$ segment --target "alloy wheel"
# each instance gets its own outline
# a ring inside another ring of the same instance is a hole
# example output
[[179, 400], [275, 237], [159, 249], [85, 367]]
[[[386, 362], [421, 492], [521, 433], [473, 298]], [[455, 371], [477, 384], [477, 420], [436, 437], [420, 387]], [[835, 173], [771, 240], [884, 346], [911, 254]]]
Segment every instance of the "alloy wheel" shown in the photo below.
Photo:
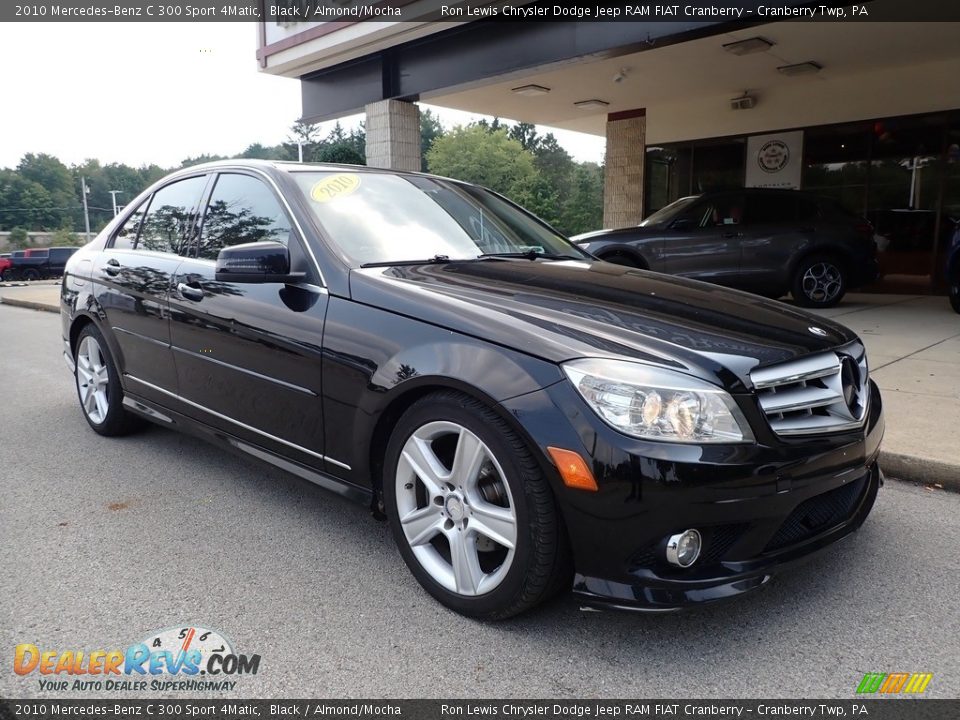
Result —
[[400, 454], [395, 481], [398, 516], [406, 540], [419, 563], [435, 582], [448, 590], [464, 596], [478, 596], [494, 590], [503, 580], [511, 566], [517, 541], [518, 527], [515, 505], [500, 464], [488, 446], [465, 427], [453, 422], [437, 421], [422, 425], [407, 439]]
[[807, 269], [802, 278], [802, 289], [807, 298], [818, 303], [828, 303], [838, 296], [843, 286], [842, 273], [840, 269], [831, 262], [821, 261], [813, 264]]
[[108, 392], [109, 386], [109, 375], [103, 351], [100, 345], [94, 337], [88, 335], [82, 338], [78, 349], [76, 363], [76, 378], [81, 404], [90, 421], [96, 424], [103, 423], [107, 415], [109, 404]]

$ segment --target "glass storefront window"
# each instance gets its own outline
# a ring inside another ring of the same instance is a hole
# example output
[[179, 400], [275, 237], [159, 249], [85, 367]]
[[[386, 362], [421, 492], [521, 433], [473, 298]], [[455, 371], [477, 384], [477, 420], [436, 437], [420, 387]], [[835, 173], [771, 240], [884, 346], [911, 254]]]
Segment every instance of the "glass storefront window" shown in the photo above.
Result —
[[835, 199], [847, 210], [860, 214], [866, 212], [869, 145], [868, 125], [863, 123], [849, 125], [808, 129], [804, 135], [804, 164], [801, 185], [804, 190]]

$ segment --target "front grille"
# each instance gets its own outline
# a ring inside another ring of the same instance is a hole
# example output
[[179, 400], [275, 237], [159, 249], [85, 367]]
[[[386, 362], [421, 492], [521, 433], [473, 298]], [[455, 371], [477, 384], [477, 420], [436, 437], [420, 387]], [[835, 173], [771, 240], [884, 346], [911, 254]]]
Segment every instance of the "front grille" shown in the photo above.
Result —
[[866, 476], [845, 485], [808, 499], [797, 506], [766, 546], [765, 551], [774, 551], [806, 540], [847, 520], [852, 515], [864, 493], [867, 480]]
[[861, 426], [865, 417], [869, 395], [867, 358], [864, 347], [859, 343], [853, 343], [836, 352], [827, 352], [811, 355], [775, 365], [755, 369], [750, 374], [762, 409], [773, 431], [779, 436], [806, 435], [855, 429]]

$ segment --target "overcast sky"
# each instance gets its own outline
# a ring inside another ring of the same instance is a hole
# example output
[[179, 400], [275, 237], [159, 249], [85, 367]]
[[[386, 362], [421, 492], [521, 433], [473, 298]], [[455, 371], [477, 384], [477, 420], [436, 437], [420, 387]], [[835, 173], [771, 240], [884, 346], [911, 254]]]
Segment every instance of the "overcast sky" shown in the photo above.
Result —
[[[255, 23], [106, 23], [0, 23], [0, 167], [14, 167], [26, 152], [47, 152], [72, 165], [89, 158], [135, 165], [155, 163], [164, 167], [179, 165], [184, 158], [204, 154], [236, 155], [255, 141], [270, 146], [287, 139], [289, 126], [301, 115], [299, 81], [259, 73], [255, 59], [256, 31]], [[555, 131], [560, 143], [578, 160], [602, 161], [603, 138], [566, 131]], [[441, 120], [447, 128], [481, 116], [440, 109]], [[346, 126], [356, 125], [361, 116], [343, 119]], [[322, 125], [325, 134], [332, 123]]]

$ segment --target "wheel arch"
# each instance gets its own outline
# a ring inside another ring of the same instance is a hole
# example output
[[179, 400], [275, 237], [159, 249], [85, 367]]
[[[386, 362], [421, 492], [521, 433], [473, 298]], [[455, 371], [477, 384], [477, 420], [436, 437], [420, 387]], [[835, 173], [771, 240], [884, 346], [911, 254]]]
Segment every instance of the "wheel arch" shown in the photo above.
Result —
[[404, 413], [417, 402], [423, 398], [438, 392], [453, 392], [480, 403], [503, 420], [524, 442], [537, 462], [546, 473], [549, 469], [537, 443], [517, 419], [496, 400], [477, 386], [452, 378], [440, 376], [430, 376], [406, 383], [394, 393], [378, 417], [370, 435], [366, 454], [373, 492], [372, 504], [374, 512], [379, 515], [383, 512], [382, 495], [386, 449], [395, 426]]
[[650, 264], [639, 250], [631, 245], [616, 244], [606, 246], [594, 253], [599, 259], [606, 261], [610, 258], [616, 256], [625, 256], [638, 263], [639, 269], [650, 270]]

